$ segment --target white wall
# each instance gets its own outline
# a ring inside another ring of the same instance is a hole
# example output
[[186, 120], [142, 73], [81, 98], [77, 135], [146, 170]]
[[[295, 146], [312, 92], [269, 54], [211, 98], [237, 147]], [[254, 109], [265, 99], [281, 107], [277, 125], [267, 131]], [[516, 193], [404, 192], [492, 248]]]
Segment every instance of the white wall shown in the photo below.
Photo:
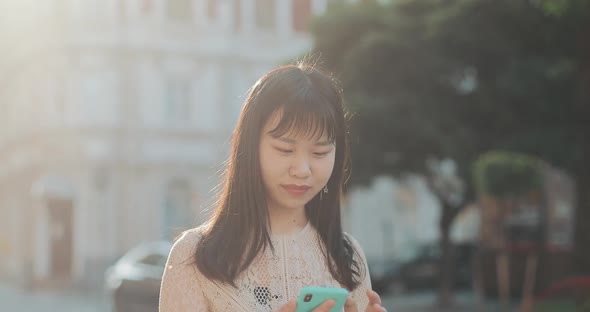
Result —
[[65, 116], [67, 124], [75, 126], [113, 126], [117, 124], [120, 118], [119, 111], [119, 106], [123, 104], [119, 102], [120, 96], [119, 88], [120, 84], [118, 72], [111, 60], [103, 54], [97, 53], [88, 53], [81, 56], [79, 62], [72, 67], [68, 76], [66, 90]]
[[358, 188], [351, 191], [348, 196], [345, 216], [349, 229], [347, 229], [362, 245], [369, 261], [378, 261], [387, 259], [411, 257], [419, 245], [436, 241], [438, 237], [438, 220], [440, 212], [438, 204], [433, 195], [429, 192], [421, 178], [413, 177], [400, 181], [387, 177], [377, 177], [368, 188]]
[[[0, 164], [0, 173], [31, 169], [37, 161], [41, 165], [38, 174], [64, 173], [75, 188], [74, 217], [74, 274], [81, 279], [89, 269], [86, 265], [96, 259], [118, 255], [142, 240], [156, 239], [159, 234], [165, 181], [182, 174], [188, 174], [197, 199], [193, 204], [197, 222], [205, 220], [206, 213], [201, 210], [212, 205], [213, 187], [219, 182], [215, 170], [219, 169], [229, 146], [225, 137], [234, 126], [248, 89], [259, 77], [282, 61], [298, 55], [309, 48], [310, 40], [301, 34], [290, 36], [288, 2], [284, 0], [277, 6], [278, 32], [284, 35], [259, 38], [255, 30], [253, 1], [242, 0], [241, 32], [237, 35], [232, 27], [233, 9], [225, 0], [220, 5], [219, 20], [203, 25], [202, 19], [187, 26], [203, 26], [196, 31], [190, 28], [177, 32], [181, 26], [165, 19], [163, 0], [153, 0], [154, 13], [144, 18], [137, 14], [139, 0], [129, 1], [126, 6], [131, 9], [123, 24], [118, 14], [119, 6], [118, 0], [54, 0], [39, 7], [44, 18], [41, 22], [36, 16], [25, 14], [37, 4], [30, 0], [20, 5], [23, 18], [10, 17], [18, 29], [31, 32], [32, 38], [20, 37], [26, 41], [23, 52], [34, 52], [18, 70], [18, 78], [0, 74], [0, 81], [11, 81], [10, 88], [1, 91], [0, 97], [7, 100], [6, 106], [0, 105], [6, 115], [0, 117], [3, 124], [0, 139], [12, 142], [14, 157]], [[178, 133], [175, 123], [165, 119], [165, 78], [183, 74], [190, 83], [190, 118]], [[41, 152], [23, 157], [30, 148], [25, 143], [18, 147], [21, 131], [40, 126], [69, 131], [43, 132], [43, 142], [52, 148], [50, 161]], [[129, 136], [123, 149], [112, 135], [111, 127], [135, 122], [135, 118], [141, 121], [135, 137]], [[31, 247], [41, 259], [34, 268], [41, 275], [47, 271], [48, 246], [41, 244]], [[102, 191], [95, 185], [98, 172], [102, 168], [109, 170], [108, 182]], [[138, 116], [121, 116], [123, 105], [136, 105]], [[45, 27], [53, 31], [48, 42], [38, 40], [40, 29]], [[19, 205], [10, 202], [1, 206], [11, 210], [19, 218], [23, 218]], [[122, 64], [117, 51], [134, 53], [130, 63]], [[63, 147], [53, 143], [71, 139], [84, 145]], [[0, 66], [24, 61], [10, 55]], [[313, 1], [314, 11], [325, 6], [325, 0]], [[37, 234], [40, 242], [46, 235], [42, 223]], [[34, 43], [47, 51], [40, 53], [27, 45]], [[16, 44], [12, 53], [17, 56], [25, 55]], [[88, 137], [80, 130], [92, 127], [93, 133]], [[20, 251], [14, 255], [21, 261], [25, 252]], [[194, 2], [201, 5], [207, 0], [199, 0]]]

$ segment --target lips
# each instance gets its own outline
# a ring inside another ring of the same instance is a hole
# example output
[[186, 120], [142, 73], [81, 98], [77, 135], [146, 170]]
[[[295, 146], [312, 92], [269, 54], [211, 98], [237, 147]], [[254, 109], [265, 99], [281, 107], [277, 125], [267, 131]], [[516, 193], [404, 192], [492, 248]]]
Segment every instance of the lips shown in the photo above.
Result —
[[286, 184], [288, 185], [281, 185], [287, 192], [293, 195], [302, 195], [308, 190], [312, 187], [305, 185]]

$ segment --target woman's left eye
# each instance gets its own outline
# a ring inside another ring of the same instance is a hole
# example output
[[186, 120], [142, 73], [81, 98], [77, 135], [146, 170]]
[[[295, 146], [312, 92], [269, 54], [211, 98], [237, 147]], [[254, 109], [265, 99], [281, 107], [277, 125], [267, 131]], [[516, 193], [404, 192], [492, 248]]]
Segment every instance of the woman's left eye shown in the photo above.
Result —
[[313, 154], [316, 156], [321, 157], [325, 156], [330, 152], [317, 152]]
[[276, 148], [276, 150], [282, 153], [291, 153], [292, 151], [293, 150], [278, 148]]

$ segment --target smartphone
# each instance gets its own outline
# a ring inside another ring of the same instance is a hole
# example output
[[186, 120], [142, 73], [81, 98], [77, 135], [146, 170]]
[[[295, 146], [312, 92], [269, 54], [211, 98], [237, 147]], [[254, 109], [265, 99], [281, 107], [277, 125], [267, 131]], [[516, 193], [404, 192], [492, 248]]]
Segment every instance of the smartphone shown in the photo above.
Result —
[[332, 299], [336, 301], [336, 305], [329, 312], [341, 312], [348, 296], [348, 290], [341, 288], [317, 287], [303, 287], [299, 293], [297, 304], [296, 312], [310, 312], [328, 299]]

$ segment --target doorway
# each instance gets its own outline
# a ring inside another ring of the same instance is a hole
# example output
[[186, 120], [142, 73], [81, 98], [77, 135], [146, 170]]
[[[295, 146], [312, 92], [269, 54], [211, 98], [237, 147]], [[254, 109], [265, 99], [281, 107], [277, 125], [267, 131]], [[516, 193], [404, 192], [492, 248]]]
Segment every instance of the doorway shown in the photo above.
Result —
[[47, 207], [49, 227], [50, 268], [50, 278], [60, 280], [65, 279], [67, 280], [71, 278], [72, 272], [73, 242], [73, 229], [72, 225], [73, 215], [73, 203], [71, 199], [57, 198], [49, 198], [47, 201]]

